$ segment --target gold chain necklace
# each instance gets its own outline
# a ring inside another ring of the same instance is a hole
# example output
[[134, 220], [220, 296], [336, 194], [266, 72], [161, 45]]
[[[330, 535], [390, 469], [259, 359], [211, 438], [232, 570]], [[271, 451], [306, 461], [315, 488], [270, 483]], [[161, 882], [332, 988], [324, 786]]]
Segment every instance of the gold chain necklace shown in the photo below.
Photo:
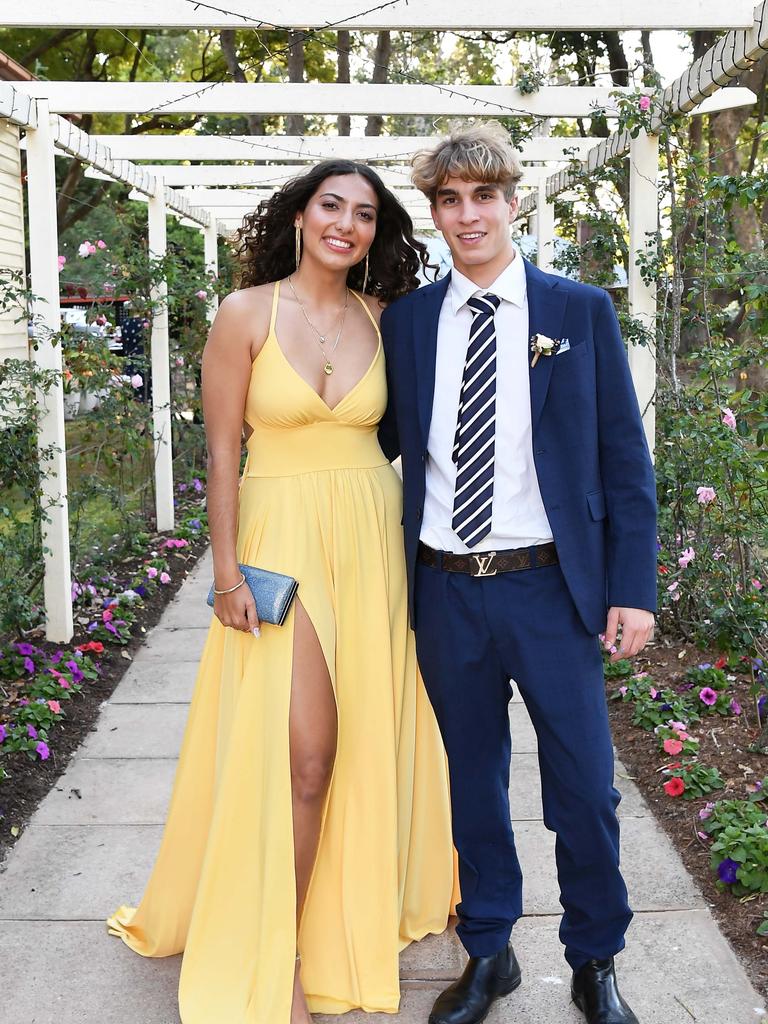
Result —
[[[290, 274], [287, 280], [293, 295], [301, 310], [305, 320], [315, 336], [317, 341], [320, 346], [323, 360], [323, 369], [326, 375], [331, 375], [334, 371], [334, 367], [324, 346], [330, 332], [323, 335], [312, 322], [308, 315], [304, 305], [299, 298], [292, 283]], [[349, 290], [347, 287], [345, 300], [338, 331], [335, 339], [330, 348], [330, 354], [334, 353], [339, 343], [342, 334], [348, 307]]]

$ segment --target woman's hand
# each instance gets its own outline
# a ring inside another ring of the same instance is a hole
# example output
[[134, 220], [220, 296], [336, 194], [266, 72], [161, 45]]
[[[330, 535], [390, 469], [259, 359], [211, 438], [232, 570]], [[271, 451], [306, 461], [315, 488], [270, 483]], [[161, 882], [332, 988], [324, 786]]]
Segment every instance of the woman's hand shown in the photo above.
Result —
[[[256, 609], [255, 601], [247, 584], [243, 582], [241, 586], [228, 594], [214, 594], [214, 613], [221, 623], [225, 626], [246, 632], [250, 632], [256, 637], [260, 636], [260, 624]], [[221, 583], [218, 589], [227, 589]]]

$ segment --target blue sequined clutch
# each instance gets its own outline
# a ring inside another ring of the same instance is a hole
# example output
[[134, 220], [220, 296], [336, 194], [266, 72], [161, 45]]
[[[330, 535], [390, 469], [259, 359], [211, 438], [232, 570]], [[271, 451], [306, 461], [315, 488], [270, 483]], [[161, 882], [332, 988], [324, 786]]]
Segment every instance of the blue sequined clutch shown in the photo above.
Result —
[[[259, 620], [282, 626], [298, 588], [298, 581], [289, 576], [251, 566], [240, 564], [238, 567], [242, 573], [255, 601]], [[207, 605], [214, 607], [214, 590], [212, 586], [207, 599]]]

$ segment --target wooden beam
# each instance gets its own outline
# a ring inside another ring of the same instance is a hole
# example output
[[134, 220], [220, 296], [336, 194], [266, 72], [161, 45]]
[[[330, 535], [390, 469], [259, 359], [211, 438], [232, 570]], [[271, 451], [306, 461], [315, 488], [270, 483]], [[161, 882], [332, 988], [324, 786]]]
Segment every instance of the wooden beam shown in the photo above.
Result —
[[[46, 0], [28, 0], [22, 5], [5, 0], [0, 5], [0, 22], [7, 27], [223, 28], [339, 28], [372, 30], [389, 29], [426, 29], [543, 30], [548, 31], [664, 28], [669, 29], [725, 29], [752, 24], [750, 0], [732, 0], [726, 5], [717, 0], [647, 0], [642, 5], [630, 0], [615, 0], [609, 5], [600, 5], [591, 0], [540, 0], [535, 4], [510, 5], [509, 0], [489, 0], [468, 10], [466, 5], [438, 0], [419, 0], [418, 4], [400, 0], [385, 4], [355, 4], [347, 0], [295, 0], [287, 5], [277, 0], [240, 0], [201, 2], [135, 0], [129, 5], [120, 0], [84, 0], [62, 5]], [[363, 13], [352, 13], [362, 7]]]
[[483, 116], [588, 117], [598, 108], [616, 116], [614, 93], [628, 90], [606, 88], [565, 86], [544, 87], [534, 93], [522, 94], [515, 86], [493, 86], [307, 83], [217, 83], [202, 85], [195, 83], [37, 81], [18, 84], [18, 91], [35, 98], [46, 97], [52, 111], [60, 114], [87, 113], [148, 115], [157, 112], [168, 114], [348, 114], [352, 115]]
[[[341, 137], [332, 135], [312, 136], [241, 136], [140, 134], [136, 135], [103, 135], [94, 137], [110, 150], [113, 159], [151, 160], [268, 161], [314, 162], [325, 159], [350, 159], [371, 162], [408, 162], [415, 152], [438, 143], [443, 136], [417, 136]], [[522, 161], [569, 161], [573, 156], [582, 157], [602, 140], [597, 138], [561, 137], [542, 137], [529, 140], [519, 148]]]
[[[281, 186], [290, 180], [307, 172], [311, 165], [207, 165], [142, 165], [143, 169], [154, 177], [161, 178], [168, 186], [185, 189], [183, 194], [192, 202], [196, 201], [192, 193], [196, 187], [208, 187], [216, 189], [248, 187], [270, 189]], [[406, 165], [397, 165], [391, 168], [381, 167], [374, 168], [387, 187], [396, 190], [413, 188], [409, 169]], [[552, 173], [552, 167], [537, 166], [524, 168], [523, 177], [518, 184], [519, 189], [536, 187], [539, 181]], [[86, 169], [85, 177], [103, 180], [109, 177], [98, 170]]]

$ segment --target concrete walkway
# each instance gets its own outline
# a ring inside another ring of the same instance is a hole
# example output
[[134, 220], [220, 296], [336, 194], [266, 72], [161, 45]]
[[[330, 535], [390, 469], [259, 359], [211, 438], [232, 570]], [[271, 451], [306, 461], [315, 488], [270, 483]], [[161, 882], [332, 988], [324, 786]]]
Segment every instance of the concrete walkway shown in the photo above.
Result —
[[[211, 557], [204, 557], [167, 610], [101, 714], [97, 727], [37, 812], [0, 874], [0, 1001], [3, 1021], [27, 1024], [177, 1024], [176, 989], [180, 959], [144, 960], [107, 934], [103, 919], [121, 902], [138, 902], [157, 850], [196, 668], [210, 615], [203, 601], [211, 576]], [[619, 765], [624, 868], [636, 914], [619, 966], [623, 990], [643, 1024], [746, 1024], [763, 1021], [763, 1004], [719, 931], [695, 885], [624, 770]], [[584, 1018], [568, 1003], [569, 974], [557, 937], [559, 906], [553, 856], [554, 840], [542, 823], [534, 734], [522, 703], [511, 706], [513, 739], [512, 806], [525, 881], [526, 916], [514, 929], [515, 946], [524, 971], [524, 986], [490, 1013], [489, 1024], [576, 1024]], [[399, 1021], [425, 1024], [434, 996], [461, 970], [464, 958], [455, 934], [451, 931], [408, 948], [402, 955], [403, 1001]], [[391, 1016], [354, 1013], [343, 1018], [346, 1024], [390, 1022]]]

